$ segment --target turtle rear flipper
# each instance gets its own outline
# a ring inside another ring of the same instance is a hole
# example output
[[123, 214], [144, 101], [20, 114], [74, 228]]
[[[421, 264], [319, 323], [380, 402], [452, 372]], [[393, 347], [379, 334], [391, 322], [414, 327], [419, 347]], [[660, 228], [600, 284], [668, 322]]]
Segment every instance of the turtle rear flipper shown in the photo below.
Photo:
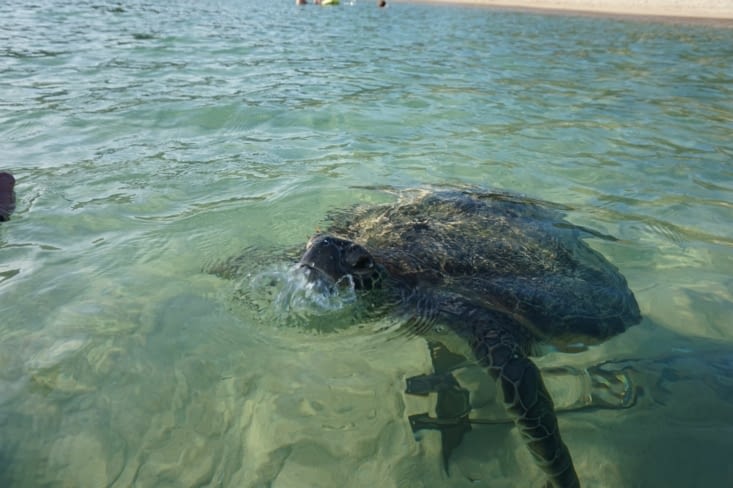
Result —
[[561, 438], [552, 400], [544, 385], [538, 368], [525, 354], [516, 338], [504, 328], [486, 329], [483, 334], [474, 338], [472, 345], [477, 358], [487, 368], [489, 373], [499, 384], [504, 400], [506, 410], [512, 417], [537, 464], [548, 475], [548, 486], [559, 488], [571, 488], [580, 486], [568, 448]]
[[553, 394], [556, 412], [590, 409], [625, 409], [633, 407], [636, 403], [639, 388], [632, 378], [627, 367], [606, 362], [581, 369], [569, 366], [542, 368], [542, 374], [546, 388]]
[[637, 389], [634, 385], [627, 371], [623, 370], [615, 370], [611, 368], [606, 368], [604, 363], [600, 365], [592, 366], [586, 370], [591, 382], [591, 406], [601, 408], [609, 408], [624, 409], [634, 406], [636, 402]]

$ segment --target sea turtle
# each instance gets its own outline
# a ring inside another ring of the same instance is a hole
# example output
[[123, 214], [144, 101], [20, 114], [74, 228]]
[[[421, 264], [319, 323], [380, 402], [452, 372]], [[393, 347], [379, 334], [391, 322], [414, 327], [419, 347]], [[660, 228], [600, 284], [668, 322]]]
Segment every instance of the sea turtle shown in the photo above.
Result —
[[623, 275], [598, 252], [589, 247], [582, 238], [602, 235], [565, 221], [559, 206], [502, 192], [484, 192], [465, 189], [432, 189], [405, 192], [397, 203], [354, 209], [334, 215], [327, 230], [309, 239], [298, 265], [309, 281], [325, 289], [352, 286], [363, 299], [380, 301], [405, 319], [405, 326], [421, 332], [439, 325], [448, 327], [468, 342], [476, 359], [498, 383], [506, 408], [540, 468], [547, 474], [549, 486], [568, 488], [580, 485], [569, 451], [560, 434], [552, 400], [534, 363], [528, 357], [537, 353], [537, 345], [545, 343], [561, 346], [598, 343], [624, 331], [641, 320], [638, 304]]

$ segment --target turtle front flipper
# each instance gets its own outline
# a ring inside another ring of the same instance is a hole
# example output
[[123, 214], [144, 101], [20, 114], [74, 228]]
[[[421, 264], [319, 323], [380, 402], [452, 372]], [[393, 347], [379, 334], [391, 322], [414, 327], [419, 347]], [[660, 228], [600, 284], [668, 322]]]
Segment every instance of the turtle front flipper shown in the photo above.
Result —
[[473, 339], [472, 347], [479, 361], [487, 368], [490, 375], [497, 380], [502, 391], [506, 410], [512, 417], [537, 464], [548, 476], [548, 486], [559, 488], [568, 488], [580, 486], [569, 451], [561, 438], [552, 400], [544, 385], [538, 367], [525, 355], [521, 344], [513, 334], [506, 330], [498, 328], [485, 330]]

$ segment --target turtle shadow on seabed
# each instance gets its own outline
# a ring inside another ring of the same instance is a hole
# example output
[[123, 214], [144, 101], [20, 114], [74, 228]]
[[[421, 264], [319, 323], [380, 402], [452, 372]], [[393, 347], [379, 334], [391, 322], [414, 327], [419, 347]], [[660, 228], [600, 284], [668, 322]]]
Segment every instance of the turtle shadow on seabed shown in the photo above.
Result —
[[0, 222], [9, 220], [15, 208], [15, 201], [16, 201], [14, 189], [15, 179], [10, 173], [4, 172], [0, 172]]
[[[733, 469], [728, 462], [729, 436], [720, 432], [733, 427], [733, 348], [708, 339], [679, 336], [646, 318], [637, 330], [646, 329], [641, 335], [653, 335], [667, 346], [666, 351], [645, 352], [643, 347], [622, 359], [613, 359], [586, 366], [540, 367], [547, 388], [555, 402], [555, 408], [584, 486], [693, 486], [702, 480], [712, 486], [724, 485], [733, 475]], [[431, 394], [432, 407], [430, 412], [407, 411], [417, 442], [425, 442], [426, 433], [435, 432], [439, 437], [446, 476], [455, 479], [465, 478], [478, 483], [486, 477], [486, 462], [498, 463], [504, 473], [523, 471], [532, 464], [523, 442], [513, 429], [513, 421], [503, 410], [496, 388], [478, 364], [448, 350], [441, 343], [428, 341], [435, 372], [407, 379], [406, 396]], [[535, 481], [540, 485], [543, 478], [538, 469]]]

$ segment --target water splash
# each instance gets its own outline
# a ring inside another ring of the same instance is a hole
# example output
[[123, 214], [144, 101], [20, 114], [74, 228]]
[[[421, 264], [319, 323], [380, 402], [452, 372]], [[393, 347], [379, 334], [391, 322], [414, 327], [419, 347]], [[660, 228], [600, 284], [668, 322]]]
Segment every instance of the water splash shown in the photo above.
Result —
[[350, 276], [345, 277], [334, 285], [318, 282], [309, 281], [305, 273], [296, 265], [279, 265], [247, 277], [238, 284], [237, 299], [244, 305], [255, 310], [261, 321], [269, 321], [277, 326], [299, 327], [321, 332], [333, 331], [345, 328], [354, 323], [355, 318], [359, 315], [356, 311], [357, 295], [354, 283]]
[[255, 284], [259, 284], [263, 280], [273, 283], [273, 276], [279, 281], [280, 289], [274, 300], [274, 306], [287, 312], [304, 313], [313, 313], [317, 314], [340, 310], [356, 301], [356, 293], [353, 279], [349, 274], [334, 285], [318, 281], [310, 281], [300, 267], [296, 265], [289, 268], [283, 273], [265, 273], [254, 280]]

